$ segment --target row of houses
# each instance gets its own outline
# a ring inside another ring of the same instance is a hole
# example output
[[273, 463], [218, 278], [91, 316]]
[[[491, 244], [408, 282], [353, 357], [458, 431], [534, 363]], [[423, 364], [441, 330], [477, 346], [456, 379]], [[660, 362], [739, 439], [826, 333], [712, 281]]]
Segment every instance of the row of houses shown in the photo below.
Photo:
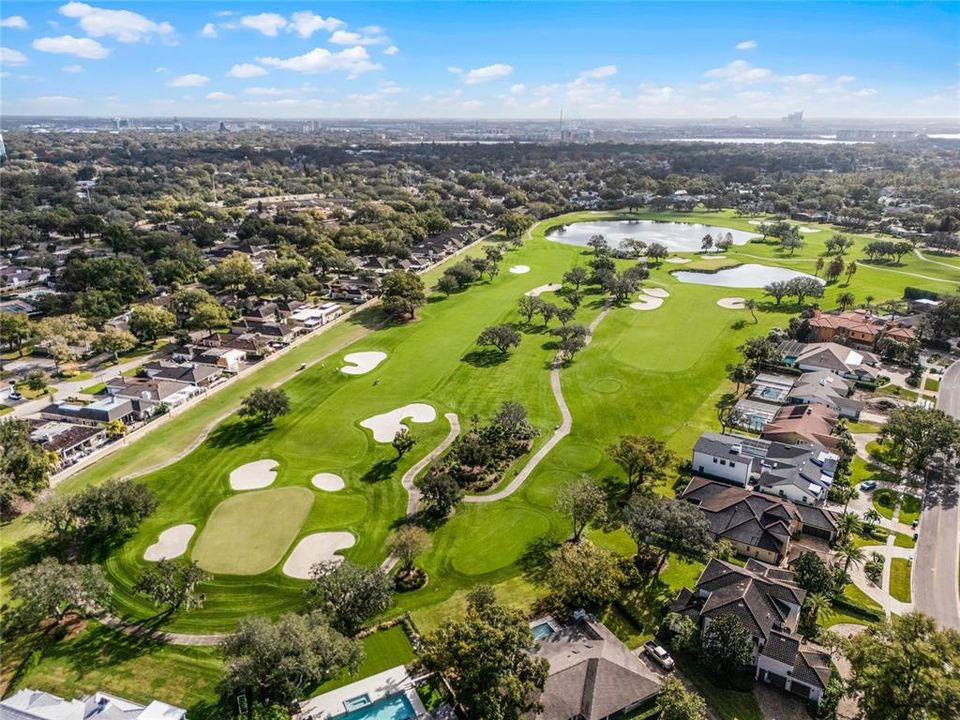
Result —
[[888, 317], [876, 315], [867, 309], [862, 308], [849, 311], [832, 313], [823, 313], [819, 310], [815, 311], [813, 317], [808, 319], [811, 340], [815, 342], [836, 342], [871, 351], [881, 351], [886, 343], [893, 341], [904, 343], [916, 342], [917, 338], [915, 328], [908, 326], [906, 319], [896, 320]]

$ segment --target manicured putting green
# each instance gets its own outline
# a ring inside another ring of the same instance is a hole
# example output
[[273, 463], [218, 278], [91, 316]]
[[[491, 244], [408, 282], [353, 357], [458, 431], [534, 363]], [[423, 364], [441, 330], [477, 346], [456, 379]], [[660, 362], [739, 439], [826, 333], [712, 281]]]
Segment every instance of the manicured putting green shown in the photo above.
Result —
[[201, 568], [212, 573], [234, 575], [256, 575], [271, 569], [281, 560], [300, 531], [314, 501], [313, 493], [305, 488], [288, 487], [249, 492], [224, 500], [213, 510], [194, 547], [192, 556]]

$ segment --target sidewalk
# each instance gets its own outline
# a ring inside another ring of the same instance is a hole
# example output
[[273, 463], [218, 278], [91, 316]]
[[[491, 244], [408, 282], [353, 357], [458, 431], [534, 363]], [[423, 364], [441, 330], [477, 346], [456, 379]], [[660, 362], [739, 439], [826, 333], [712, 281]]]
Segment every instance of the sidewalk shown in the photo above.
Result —
[[894, 613], [901, 615], [913, 610], [913, 602], [906, 603], [893, 598], [889, 593], [891, 565], [894, 558], [900, 558], [910, 560], [914, 559], [915, 549], [902, 548], [894, 546], [894, 536], [889, 536], [886, 545], [866, 546], [863, 549], [866, 555], [877, 552], [884, 556], [885, 560], [881, 583], [879, 587], [867, 578], [862, 566], [851, 564], [849, 569], [851, 578], [856, 586], [882, 607], [887, 614]]

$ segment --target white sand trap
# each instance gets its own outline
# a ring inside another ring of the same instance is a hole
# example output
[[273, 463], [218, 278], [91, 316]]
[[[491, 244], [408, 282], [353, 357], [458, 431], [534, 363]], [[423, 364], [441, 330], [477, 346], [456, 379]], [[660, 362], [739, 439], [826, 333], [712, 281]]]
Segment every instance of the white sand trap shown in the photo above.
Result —
[[233, 490], [249, 490], [265, 488], [273, 484], [276, 478], [277, 461], [270, 459], [266, 459], [244, 464], [230, 473], [230, 485]]
[[799, 227], [799, 232], [802, 233], [806, 234], [818, 232], [818, 230], [813, 228], [802, 226], [803, 227]]
[[390, 412], [374, 416], [360, 422], [361, 427], [371, 430], [376, 441], [382, 443], [391, 443], [396, 434], [405, 427], [403, 420], [408, 419], [416, 423], [428, 423], [436, 420], [436, 411], [432, 406], [422, 403], [412, 403]]
[[726, 259], [727, 256], [723, 254], [716, 254], [710, 253], [708, 254], [702, 254], [700, 257], [703, 259], [709, 260]]
[[337, 474], [324, 472], [314, 475], [311, 481], [313, 486], [321, 490], [329, 492], [335, 492], [344, 488], [345, 484], [343, 478]]
[[725, 297], [727, 298], [722, 298], [717, 301], [717, 305], [726, 309], [733, 309], [735, 310], [744, 309], [745, 298], [741, 297]]
[[663, 303], [663, 299], [659, 297], [652, 297], [645, 295], [641, 295], [637, 302], [632, 303], [628, 306], [635, 310], [645, 311], [646, 310], [653, 310], [659, 308]]
[[748, 223], [755, 226], [759, 226], [765, 224], [766, 224], [770, 221], [763, 220], [759, 220], [753, 219], [755, 220], [749, 220]]
[[525, 265], [516, 265], [509, 268], [509, 272], [515, 274], [524, 274], [530, 272], [530, 267]]
[[192, 524], [180, 524], [167, 529], [160, 533], [157, 542], [149, 546], [144, 553], [144, 560], [155, 562], [165, 559], [171, 559], [179, 557], [184, 554], [191, 539], [196, 530], [196, 526]]
[[676, 264], [683, 264], [691, 262], [690, 258], [674, 257], [669, 257], [665, 259], [666, 262]]
[[552, 283], [539, 286], [525, 293], [528, 296], [533, 297], [537, 297], [546, 292], [556, 292], [562, 288], [562, 284]]
[[302, 538], [291, 553], [283, 566], [283, 573], [290, 577], [301, 579], [310, 579], [310, 572], [313, 565], [320, 562], [333, 561], [338, 563], [344, 560], [343, 556], [336, 554], [339, 550], [350, 548], [355, 544], [355, 537], [350, 532], [322, 532], [308, 535]]
[[341, 372], [351, 375], [360, 375], [368, 373], [377, 367], [381, 362], [387, 358], [387, 353], [376, 351], [367, 351], [347, 354], [343, 361], [350, 364], [340, 368]]
[[659, 288], [643, 288], [643, 294], [650, 297], [657, 298], [665, 298], [671, 296], [667, 290]]

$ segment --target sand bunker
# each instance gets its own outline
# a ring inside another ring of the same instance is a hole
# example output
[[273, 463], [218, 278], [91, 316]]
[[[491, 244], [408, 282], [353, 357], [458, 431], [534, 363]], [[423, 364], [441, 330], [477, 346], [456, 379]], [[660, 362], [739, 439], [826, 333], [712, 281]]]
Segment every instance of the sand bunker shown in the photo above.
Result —
[[748, 223], [755, 226], [759, 226], [767, 223], [768, 221], [763, 220], [759, 220], [753, 219], [755, 220], [749, 220]]
[[311, 481], [313, 486], [323, 491], [332, 492], [338, 491], [344, 488], [345, 484], [343, 478], [337, 474], [324, 472], [314, 475]]
[[351, 363], [340, 368], [341, 372], [351, 375], [360, 375], [368, 373], [377, 367], [381, 362], [387, 358], [387, 354], [383, 352], [375, 351], [348, 353], [344, 358], [344, 362]]
[[191, 539], [196, 530], [196, 526], [192, 524], [182, 524], [170, 528], [160, 533], [157, 542], [149, 546], [144, 553], [144, 560], [155, 562], [165, 559], [171, 559], [176, 558], [184, 554]]
[[713, 260], [726, 259], [727, 256], [723, 254], [714, 254], [703, 254], [699, 257], [706, 260]]
[[659, 288], [643, 288], [643, 294], [650, 297], [657, 298], [665, 298], [671, 296], [667, 290]]
[[371, 430], [376, 441], [383, 443], [388, 443], [392, 441], [397, 433], [405, 427], [403, 421], [407, 419], [417, 423], [428, 423], [436, 420], [436, 411], [432, 406], [422, 403], [413, 403], [384, 414], [377, 415], [360, 422], [361, 427]]
[[270, 459], [266, 459], [244, 464], [230, 473], [230, 485], [233, 490], [251, 490], [264, 488], [272, 485], [276, 478], [277, 461]]
[[645, 295], [641, 295], [637, 302], [632, 303], [628, 306], [635, 310], [655, 310], [663, 304], [663, 299], [658, 297], [653, 297]]
[[745, 299], [742, 297], [725, 297], [727, 298], [722, 298], [717, 301], [717, 305], [723, 308], [736, 310], [745, 308]]
[[344, 560], [343, 555], [337, 555], [337, 551], [352, 547], [355, 543], [355, 537], [350, 532], [322, 532], [308, 535], [302, 538], [291, 553], [283, 566], [283, 573], [290, 577], [301, 579], [310, 579], [310, 571], [314, 564], [321, 562], [331, 561], [339, 563]]
[[800, 227], [799, 228], [799, 232], [802, 233], [806, 234], [818, 232], [818, 230], [816, 229], [803, 226], [802, 226]]
[[528, 296], [533, 297], [537, 297], [546, 292], [555, 292], [561, 289], [563, 285], [556, 283], [547, 284], [539, 286], [525, 293]]
[[525, 265], [516, 265], [509, 268], [509, 272], [515, 274], [524, 274], [530, 272], [530, 267]]
[[677, 257], [669, 257], [665, 259], [665, 262], [676, 264], [683, 264], [691, 262], [691, 260], [687, 258]]

